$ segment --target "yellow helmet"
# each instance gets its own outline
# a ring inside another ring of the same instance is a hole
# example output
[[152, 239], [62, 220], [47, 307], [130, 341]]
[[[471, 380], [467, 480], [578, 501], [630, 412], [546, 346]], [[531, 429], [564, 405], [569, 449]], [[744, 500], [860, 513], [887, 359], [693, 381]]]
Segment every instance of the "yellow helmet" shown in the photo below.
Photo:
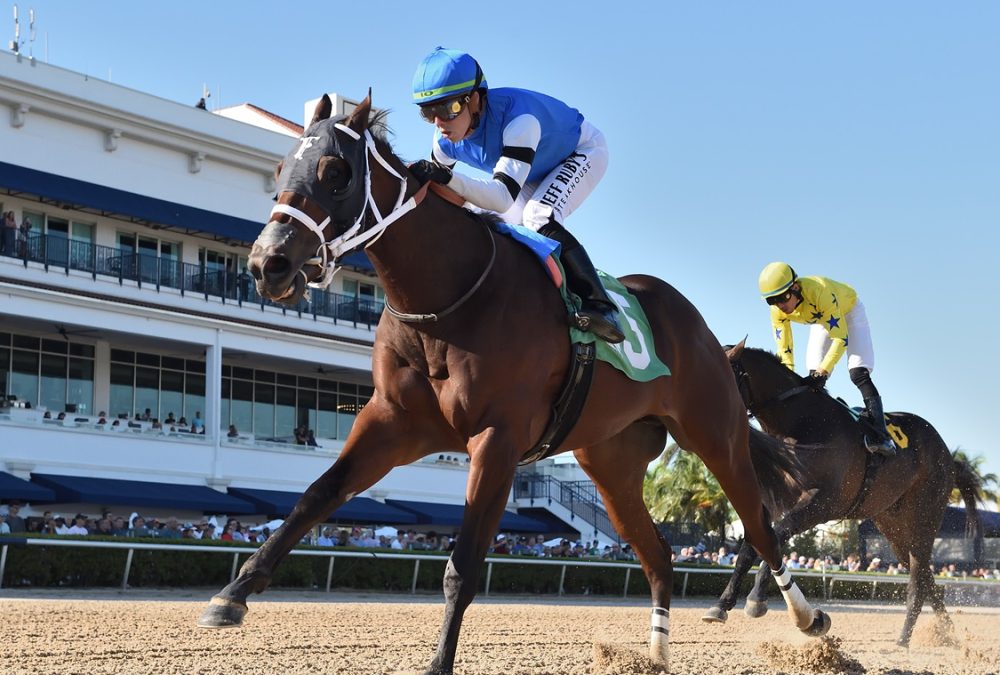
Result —
[[789, 289], [796, 280], [797, 276], [791, 266], [783, 262], [772, 262], [765, 267], [760, 274], [758, 279], [759, 289], [762, 297], [766, 298], [782, 294]]

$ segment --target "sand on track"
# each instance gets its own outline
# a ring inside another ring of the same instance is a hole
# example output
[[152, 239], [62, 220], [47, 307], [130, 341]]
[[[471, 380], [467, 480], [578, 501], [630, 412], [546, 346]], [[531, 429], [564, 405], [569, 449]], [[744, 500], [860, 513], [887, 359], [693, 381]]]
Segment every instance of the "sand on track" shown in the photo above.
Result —
[[[213, 591], [4, 591], [0, 591], [0, 612], [5, 628], [0, 647], [0, 673], [15, 675], [133, 673], [179, 674], [210, 673], [410, 674], [423, 672], [436, 647], [443, 606], [440, 596], [376, 595], [269, 591], [252, 599], [244, 627], [224, 630], [198, 629], [194, 623]], [[807, 639], [794, 628], [780, 600], [772, 600], [772, 611], [760, 619], [748, 619], [738, 608], [724, 625], [703, 624], [700, 618], [710, 600], [675, 600], [670, 616], [670, 673], [702, 675], [841, 672], [903, 674], [997, 673], [1000, 666], [1000, 610], [993, 608], [961, 608], [950, 611], [954, 627], [945, 640], [928, 607], [920, 619], [910, 650], [894, 645], [903, 619], [903, 607], [862, 603], [835, 603], [823, 605], [834, 621], [829, 640]], [[494, 598], [476, 600], [465, 615], [455, 672], [470, 675], [639, 675], [662, 672], [646, 659], [649, 607], [635, 600], [594, 599]]]

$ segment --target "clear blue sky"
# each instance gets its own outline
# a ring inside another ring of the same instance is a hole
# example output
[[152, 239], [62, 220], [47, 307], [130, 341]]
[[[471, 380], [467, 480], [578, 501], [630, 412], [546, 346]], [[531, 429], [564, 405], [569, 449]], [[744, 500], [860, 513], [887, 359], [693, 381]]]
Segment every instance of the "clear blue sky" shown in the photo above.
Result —
[[[437, 44], [466, 50], [477, 56], [491, 85], [533, 88], [566, 100], [606, 133], [612, 154], [608, 175], [569, 223], [601, 268], [618, 275], [643, 271], [666, 279], [693, 300], [723, 344], [749, 336], [748, 345], [773, 349], [767, 312], [755, 289], [758, 271], [771, 260], [786, 260], [802, 274], [820, 274], [854, 285], [868, 309], [878, 362], [874, 378], [889, 410], [906, 410], [926, 417], [950, 445], [987, 457], [987, 469], [1000, 473], [1000, 452], [993, 415], [1000, 417], [1000, 370], [997, 354], [1000, 243], [1000, 4], [993, 2], [550, 3], [242, 2], [29, 0], [19, 3], [24, 38], [28, 7], [37, 10], [35, 55], [54, 64], [177, 101], [195, 104], [205, 82], [212, 92], [210, 108], [249, 102], [300, 122], [303, 102], [331, 90], [359, 99], [371, 85], [375, 106], [392, 109], [397, 153], [410, 160], [427, 156], [431, 131], [410, 104], [410, 80], [417, 62]], [[842, 361], [831, 379], [831, 392], [861, 404]], [[3, 44], [14, 35], [9, 2], [0, 22]], [[796, 327], [797, 362], [803, 365], [806, 327]]]

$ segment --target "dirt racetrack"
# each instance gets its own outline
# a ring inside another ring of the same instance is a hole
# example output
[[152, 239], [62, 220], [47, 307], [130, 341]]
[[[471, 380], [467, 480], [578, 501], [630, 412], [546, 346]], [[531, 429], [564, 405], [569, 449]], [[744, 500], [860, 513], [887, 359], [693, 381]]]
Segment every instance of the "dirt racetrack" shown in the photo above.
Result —
[[[1, 590], [0, 605], [5, 637], [0, 642], [0, 673], [21, 675], [130, 673], [179, 674], [420, 673], [435, 650], [443, 603], [439, 596], [357, 595], [270, 591], [252, 600], [244, 627], [217, 631], [197, 628], [194, 623], [213, 591], [95, 591]], [[909, 651], [894, 645], [903, 617], [903, 607], [860, 603], [824, 604], [834, 620], [830, 640], [807, 639], [794, 629], [780, 600], [771, 599], [771, 613], [754, 621], [736, 609], [725, 626], [702, 624], [700, 617], [709, 600], [676, 600], [670, 616], [671, 673], [703, 675], [797, 673], [971, 674], [1000, 672], [1000, 609], [952, 608], [953, 631], [937, 631], [932, 612], [926, 607]], [[645, 659], [649, 612], [646, 603], [609, 599], [479, 598], [466, 613], [455, 672], [468, 675], [618, 675], [662, 672]]]

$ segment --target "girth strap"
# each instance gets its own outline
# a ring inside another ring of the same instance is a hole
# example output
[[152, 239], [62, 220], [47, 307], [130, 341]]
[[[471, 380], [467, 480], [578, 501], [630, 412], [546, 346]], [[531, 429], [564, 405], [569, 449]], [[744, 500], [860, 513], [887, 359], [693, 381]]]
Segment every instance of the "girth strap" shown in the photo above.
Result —
[[573, 343], [572, 350], [571, 367], [562, 391], [555, 403], [550, 421], [537, 444], [522, 456], [519, 465], [526, 465], [548, 457], [555, 453], [576, 424], [588, 396], [592, 380], [595, 357], [595, 343]]

